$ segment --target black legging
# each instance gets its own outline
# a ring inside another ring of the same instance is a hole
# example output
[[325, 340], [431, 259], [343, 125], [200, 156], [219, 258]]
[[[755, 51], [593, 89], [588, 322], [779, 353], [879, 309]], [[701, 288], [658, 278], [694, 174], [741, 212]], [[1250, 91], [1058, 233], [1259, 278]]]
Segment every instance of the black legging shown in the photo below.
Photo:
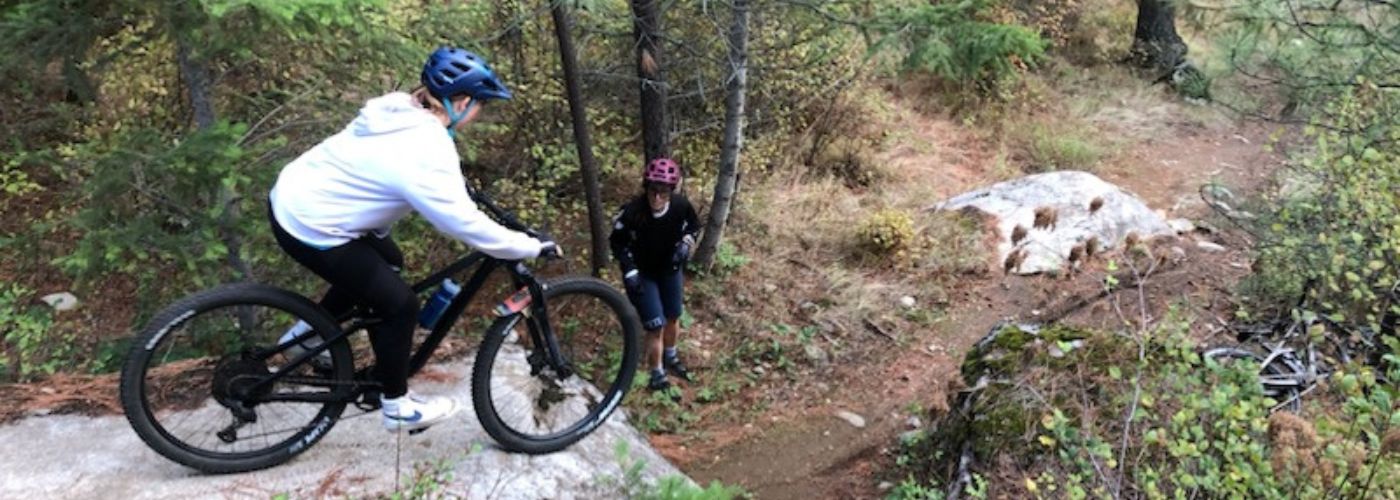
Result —
[[385, 398], [399, 397], [406, 393], [413, 330], [419, 310], [419, 303], [411, 288], [398, 274], [403, 265], [403, 254], [390, 237], [381, 238], [369, 235], [323, 251], [309, 246], [287, 233], [277, 222], [269, 209], [269, 218], [275, 237], [281, 248], [295, 260], [332, 284], [319, 304], [335, 317], [344, 314], [361, 302], [369, 306], [373, 315], [383, 321], [370, 328], [370, 341], [377, 360], [375, 377], [383, 384]]

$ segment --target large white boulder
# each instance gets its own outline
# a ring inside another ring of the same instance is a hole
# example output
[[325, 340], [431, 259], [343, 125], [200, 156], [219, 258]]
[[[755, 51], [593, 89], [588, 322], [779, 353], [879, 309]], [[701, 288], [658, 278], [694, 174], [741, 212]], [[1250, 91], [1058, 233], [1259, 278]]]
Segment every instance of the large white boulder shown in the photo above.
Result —
[[[1142, 239], [1175, 234], [1166, 220], [1134, 195], [1089, 173], [1080, 171], [1059, 171], [1027, 176], [956, 196], [933, 207], [937, 210], [974, 210], [991, 217], [997, 238], [994, 250], [998, 263], [1006, 263], [1014, 251], [1019, 255], [1011, 262], [1020, 261], [1009, 271], [1019, 274], [1032, 274], [1067, 268], [1074, 248], [1096, 247], [1099, 252], [1120, 247], [1130, 233]], [[1025, 234], [1013, 245], [1013, 232]]]

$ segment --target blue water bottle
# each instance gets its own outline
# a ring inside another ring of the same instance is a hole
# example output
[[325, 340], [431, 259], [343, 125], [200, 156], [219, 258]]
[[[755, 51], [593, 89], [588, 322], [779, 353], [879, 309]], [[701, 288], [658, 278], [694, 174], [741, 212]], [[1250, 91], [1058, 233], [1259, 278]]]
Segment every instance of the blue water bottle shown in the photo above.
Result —
[[420, 312], [418, 320], [420, 325], [426, 329], [432, 329], [446, 308], [460, 291], [460, 286], [450, 279], [445, 279], [439, 288], [428, 300]]

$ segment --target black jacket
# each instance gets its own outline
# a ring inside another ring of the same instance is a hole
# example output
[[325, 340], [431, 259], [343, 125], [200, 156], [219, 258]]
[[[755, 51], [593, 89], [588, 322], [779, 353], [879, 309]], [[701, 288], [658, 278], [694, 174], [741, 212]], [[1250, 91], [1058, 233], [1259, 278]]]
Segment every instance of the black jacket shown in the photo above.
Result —
[[678, 245], [685, 235], [695, 235], [700, 229], [698, 217], [693, 207], [685, 196], [677, 193], [672, 195], [667, 212], [658, 218], [653, 216], [649, 205], [644, 196], [639, 196], [625, 204], [613, 220], [613, 230], [610, 236], [611, 249], [614, 257], [618, 260], [624, 274], [634, 269], [651, 275], [676, 270], [672, 261]]

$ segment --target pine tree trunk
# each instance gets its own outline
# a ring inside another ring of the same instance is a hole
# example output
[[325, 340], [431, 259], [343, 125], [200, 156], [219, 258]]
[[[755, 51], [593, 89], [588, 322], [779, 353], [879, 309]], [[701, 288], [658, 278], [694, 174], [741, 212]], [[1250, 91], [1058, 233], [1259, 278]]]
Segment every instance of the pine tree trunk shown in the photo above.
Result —
[[[185, 86], [189, 103], [192, 109], [194, 123], [197, 130], [206, 130], [215, 124], [216, 116], [213, 98], [212, 79], [207, 62], [197, 56], [191, 47], [191, 41], [180, 36], [177, 42], [177, 61], [180, 74]], [[240, 219], [240, 208], [241, 197], [227, 185], [220, 185], [218, 192], [218, 202], [223, 210], [217, 220], [220, 237], [227, 250], [227, 261], [239, 281], [250, 281], [255, 278], [250, 265], [241, 256], [242, 239], [237, 227]]]
[[1160, 76], [1168, 75], [1184, 62], [1188, 48], [1176, 31], [1173, 0], [1138, 0], [1138, 15], [1130, 57], [1131, 61], [1139, 67], [1150, 69]]
[[581, 92], [577, 68], [577, 56], [570, 33], [570, 16], [564, 2], [558, 1], [552, 5], [552, 14], [559, 47], [564, 78], [585, 190], [591, 239], [591, 253], [590, 258], [592, 275], [598, 276], [607, 264], [608, 256], [605, 229], [605, 218], [600, 198], [598, 170], [592, 151], [585, 106]]
[[648, 161], [655, 158], [669, 156], [669, 139], [666, 123], [666, 85], [660, 62], [662, 58], [659, 41], [660, 21], [658, 6], [659, 0], [631, 0], [631, 6], [634, 13], [634, 32], [637, 43], [637, 66], [640, 83], [641, 114], [645, 157]]
[[747, 76], [747, 52], [749, 0], [733, 0], [734, 15], [728, 38], [731, 73], [726, 84], [725, 124], [719, 170], [705, 231], [694, 260], [701, 269], [710, 269], [719, 246], [735, 195], [737, 191], [739, 159], [743, 144], [743, 133], [746, 98]]
[[207, 64], [193, 55], [190, 46], [190, 41], [180, 39], [177, 43], [177, 61], [181, 77], [185, 85], [189, 103], [193, 112], [193, 118], [196, 128], [200, 130], [206, 129], [215, 123], [215, 115], [211, 92], [211, 78]]

